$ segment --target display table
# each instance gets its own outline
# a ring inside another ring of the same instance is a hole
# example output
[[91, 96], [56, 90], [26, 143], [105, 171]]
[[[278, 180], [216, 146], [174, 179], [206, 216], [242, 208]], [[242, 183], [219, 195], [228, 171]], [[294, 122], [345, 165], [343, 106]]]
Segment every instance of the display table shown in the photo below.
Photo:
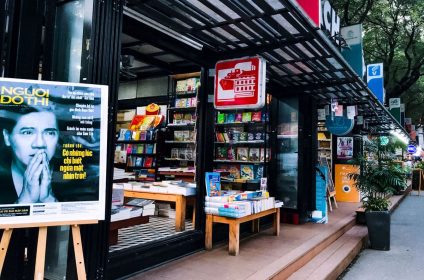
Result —
[[109, 232], [110, 230], [109, 239], [109, 244], [112, 245], [116, 245], [118, 242], [118, 229], [124, 228], [141, 224], [144, 224], [149, 222], [149, 217], [147, 216], [137, 216], [139, 217], [134, 217], [129, 219], [125, 219], [111, 222]]
[[192, 219], [193, 223], [193, 227], [195, 227], [195, 219], [196, 207], [195, 196], [186, 196], [179, 194], [160, 193], [148, 192], [136, 191], [132, 191], [124, 190], [124, 197], [135, 198], [140, 198], [158, 201], [175, 202], [176, 207], [175, 230], [178, 232], [185, 230], [186, 204], [188, 203], [193, 205], [193, 215]]
[[254, 214], [239, 218], [232, 218], [220, 216], [209, 214], [206, 215], [205, 246], [207, 250], [212, 250], [213, 223], [218, 223], [229, 224], [229, 254], [235, 256], [239, 254], [239, 246], [240, 228], [240, 224], [245, 222], [252, 221], [252, 232], [259, 232], [259, 218], [269, 215], [274, 215], [273, 222], [273, 231], [274, 235], [279, 236], [280, 224], [280, 208], [274, 208]]

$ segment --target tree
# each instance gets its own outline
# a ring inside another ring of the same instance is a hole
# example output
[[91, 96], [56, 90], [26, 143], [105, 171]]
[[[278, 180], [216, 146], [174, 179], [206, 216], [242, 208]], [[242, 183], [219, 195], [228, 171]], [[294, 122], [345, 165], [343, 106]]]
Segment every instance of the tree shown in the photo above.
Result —
[[364, 40], [364, 47], [365, 59], [367, 63], [383, 62], [385, 79], [386, 99], [400, 97], [406, 102], [407, 115], [414, 115], [414, 122], [418, 121], [419, 116], [424, 114], [420, 101], [424, 99], [424, 18], [422, 14], [424, 7], [424, 1], [418, 0], [334, 0], [334, 5], [338, 10], [341, 16], [342, 26], [359, 23], [363, 23], [365, 33]]

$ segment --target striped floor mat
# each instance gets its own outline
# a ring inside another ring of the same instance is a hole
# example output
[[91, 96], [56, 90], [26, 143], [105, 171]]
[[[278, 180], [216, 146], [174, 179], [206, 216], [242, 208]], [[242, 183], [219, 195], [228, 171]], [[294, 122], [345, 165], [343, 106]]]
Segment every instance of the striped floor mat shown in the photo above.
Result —
[[[150, 242], [155, 241], [173, 236], [180, 234], [185, 232], [175, 232], [175, 219], [163, 217], [151, 216], [150, 215], [148, 224], [143, 224], [127, 228], [119, 229], [118, 240], [118, 244], [116, 245], [110, 246], [109, 252], [114, 252]], [[186, 220], [185, 225], [186, 231], [193, 230], [193, 226], [191, 220]]]

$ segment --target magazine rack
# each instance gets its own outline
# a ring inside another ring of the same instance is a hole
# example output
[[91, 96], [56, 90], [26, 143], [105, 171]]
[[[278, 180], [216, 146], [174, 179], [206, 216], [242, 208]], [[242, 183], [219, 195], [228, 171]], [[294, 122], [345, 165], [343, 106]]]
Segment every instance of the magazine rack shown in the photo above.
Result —
[[47, 238], [47, 228], [53, 226], [63, 226], [67, 225], [71, 226], [77, 273], [78, 279], [83, 280], [87, 279], [86, 276], [82, 246], [80, 229], [80, 225], [91, 224], [97, 224], [98, 220], [80, 220], [73, 223], [67, 222], [56, 222], [46, 223], [20, 224], [0, 225], [0, 229], [4, 229], [0, 244], [0, 277], [2, 271], [7, 251], [11, 238], [14, 229], [19, 228], [26, 228], [39, 227], [35, 268], [34, 279], [40, 280], [44, 279], [44, 273], [45, 257]]

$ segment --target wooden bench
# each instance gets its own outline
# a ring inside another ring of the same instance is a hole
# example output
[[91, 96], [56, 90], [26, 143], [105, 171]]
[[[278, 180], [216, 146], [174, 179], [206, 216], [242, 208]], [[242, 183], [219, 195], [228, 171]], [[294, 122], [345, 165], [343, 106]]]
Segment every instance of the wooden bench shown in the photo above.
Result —
[[176, 213], [175, 224], [175, 230], [178, 232], [185, 230], [186, 204], [188, 203], [193, 205], [193, 218], [192, 216], [193, 227], [195, 227], [195, 219], [196, 207], [195, 196], [185, 196], [180, 194], [158, 193], [150, 192], [132, 191], [124, 190], [124, 197], [140, 198], [158, 201], [175, 202], [176, 207], [175, 208]]
[[213, 223], [218, 223], [229, 224], [229, 254], [235, 256], [239, 254], [240, 224], [245, 222], [252, 221], [252, 232], [259, 232], [259, 224], [260, 218], [269, 215], [274, 215], [273, 222], [273, 234], [279, 237], [280, 225], [280, 208], [274, 208], [254, 214], [239, 218], [232, 218], [207, 214], [206, 217], [205, 244], [207, 250], [212, 250]]
[[116, 245], [118, 242], [118, 229], [124, 228], [141, 224], [144, 224], [149, 222], [149, 217], [147, 216], [138, 216], [140, 217], [135, 217], [133, 218], [115, 221], [111, 222], [109, 232], [110, 230], [109, 237], [109, 244], [112, 245]]

